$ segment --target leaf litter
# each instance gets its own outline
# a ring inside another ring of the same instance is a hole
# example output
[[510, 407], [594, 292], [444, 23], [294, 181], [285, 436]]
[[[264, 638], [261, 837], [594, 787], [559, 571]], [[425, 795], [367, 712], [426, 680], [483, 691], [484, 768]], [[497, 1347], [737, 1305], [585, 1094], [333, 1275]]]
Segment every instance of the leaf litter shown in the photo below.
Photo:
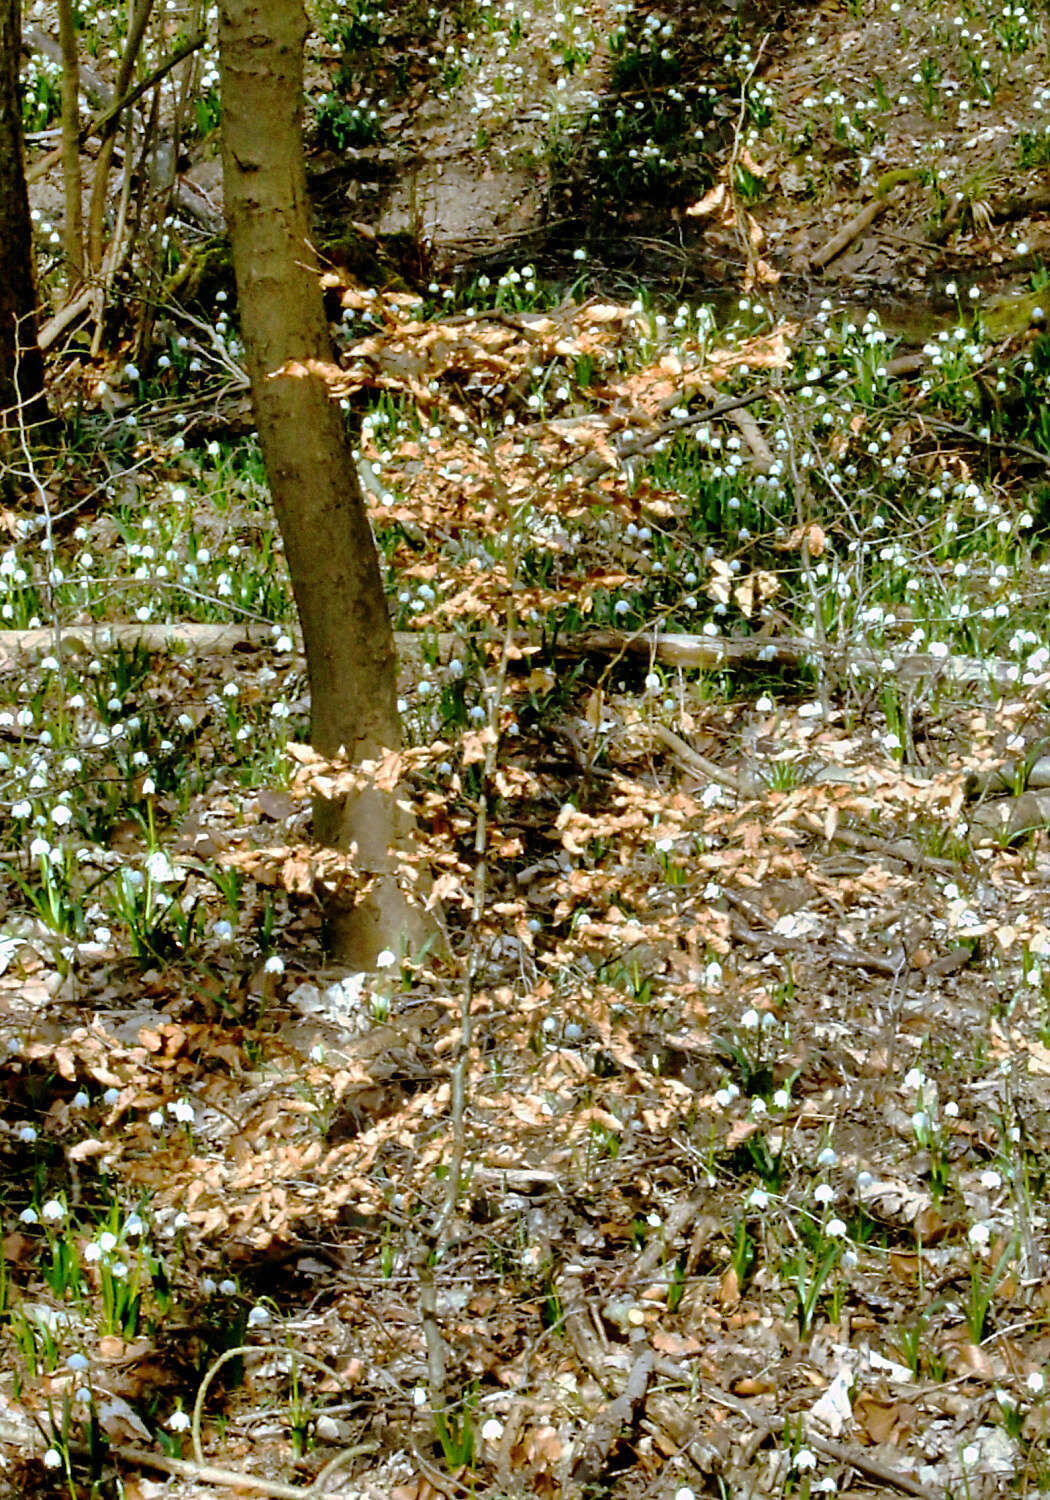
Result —
[[[525, 648], [508, 679], [487, 829], [485, 905], [471, 919], [476, 794], [465, 785], [493, 742], [486, 729], [410, 749], [374, 774], [410, 787], [452, 924], [467, 921], [474, 963], [460, 1177], [434, 1278], [450, 1407], [479, 1429], [474, 1465], [556, 1495], [621, 1468], [631, 1485], [737, 1483], [745, 1472], [765, 1493], [811, 1447], [822, 1470], [931, 1494], [957, 1470], [962, 1439], [979, 1447], [982, 1474], [1012, 1473], [1023, 1449], [977, 1415], [997, 1401], [1028, 1432], [1042, 1420], [1031, 1382], [1047, 1360], [1040, 1209], [1031, 1201], [1022, 1235], [1020, 1149], [1034, 1168], [1050, 1070], [1023, 970], [1050, 951], [1041, 898], [1049, 862], [1043, 834], [1022, 847], [986, 845], [955, 856], [973, 891], [924, 870], [924, 846], [950, 847], [964, 814], [963, 759], [933, 775], [874, 754], [870, 734], [792, 707], [703, 700], [695, 680], [677, 679], [673, 721], [725, 774], [710, 779], [653, 732], [667, 711], [601, 663], [534, 732], [518, 722], [526, 694], [559, 679]], [[52, 1101], [35, 1126], [65, 1161], [69, 1192], [94, 1201], [105, 1183], [146, 1206], [183, 1296], [205, 1275], [235, 1274], [237, 1304], [271, 1307], [281, 1340], [247, 1361], [244, 1387], [223, 1394], [226, 1456], [282, 1454], [282, 1436], [256, 1437], [255, 1405], [282, 1385], [280, 1348], [320, 1359], [331, 1372], [312, 1389], [316, 1428], [341, 1442], [379, 1432], [384, 1469], [362, 1455], [355, 1493], [401, 1468], [396, 1494], [432, 1493], [439, 1455], [426, 1459], [427, 1337], [414, 1267], [447, 1194], [454, 1064], [464, 1034], [454, 977], [423, 962], [371, 976], [323, 975], [312, 898], [319, 882], [352, 876], [352, 860], [286, 838], [309, 793], [348, 774], [292, 745], [297, 771], [276, 801], [216, 781], [207, 819], [215, 860], [282, 897], [281, 966], [220, 953], [126, 978], [107, 960], [60, 978], [28, 937], [0, 979], [9, 1033], [6, 1151], [16, 1171], [18, 1126], [48, 1075]], [[532, 449], [515, 433], [494, 445], [489, 462], [455, 443], [414, 471], [415, 446], [375, 458], [411, 499], [374, 508], [377, 525], [409, 518], [439, 549], [415, 574], [443, 580], [448, 597], [417, 624], [459, 628], [491, 664], [510, 597], [520, 621], [631, 575], [591, 564], [587, 546], [551, 547], [558, 586], [514, 591], [498, 569], [450, 565], [447, 548], [502, 527], [504, 497], [535, 493], [546, 435], [536, 422]], [[194, 1326], [99, 1344], [73, 1308], [113, 1441], [142, 1439], [131, 1407], [146, 1390], [182, 1392], [208, 1346]], [[423, 373], [395, 377], [380, 358], [375, 383], [410, 398], [455, 367], [461, 389], [483, 392], [492, 347], [462, 323], [418, 351]], [[671, 524], [676, 506], [666, 493], [638, 495], [619, 473], [600, 482], [608, 510]], [[632, 431], [659, 416], [660, 371], [608, 390]], [[559, 523], [588, 514], [587, 492], [568, 472], [536, 505]], [[1036, 686], [977, 720], [986, 743], [1039, 710]], [[628, 1439], [604, 1433], [602, 1414], [639, 1370]], [[58, 1374], [27, 1382], [21, 1399], [31, 1413], [63, 1387]], [[188, 853], [174, 872], [207, 903], [215, 891]], [[157, 694], [175, 671], [174, 701], [201, 677], [160, 661]], [[84, 1084], [98, 1097], [88, 1128], [69, 1100]], [[476, 467], [470, 488], [440, 474], [458, 458]], [[446, 796], [427, 789], [436, 762], [452, 762]], [[711, 594], [724, 597], [732, 575], [714, 559]], [[775, 765], [797, 767], [798, 784], [775, 791]], [[632, 324], [626, 314], [596, 324], [616, 339]], [[15, 1270], [26, 1249], [17, 1233], [6, 1249]], [[395, 327], [395, 349], [412, 349], [412, 329]]]
[[[652, 561], [628, 527], [688, 538], [683, 495], [637, 468], [693, 388], [707, 403], [745, 367], [779, 379], [799, 329], [792, 321], [718, 352], [704, 343], [622, 368], [654, 336], [651, 315], [608, 299], [529, 314], [422, 320], [404, 293], [366, 293], [339, 279], [344, 306], [379, 323], [328, 372], [337, 397], [393, 400], [417, 419], [411, 436], [362, 436], [372, 518], [400, 573], [435, 594], [412, 618], [426, 672], [406, 652], [403, 689], [415, 710], [422, 680], [450, 684], [464, 659], [491, 684], [511, 640], [504, 693], [479, 722], [413, 745], [373, 773], [407, 789], [468, 976], [426, 960], [361, 976], [325, 970], [319, 949], [318, 886], [354, 879], [353, 862], [305, 841], [309, 793], [349, 772], [292, 743], [285, 791], [240, 786], [218, 732], [223, 660], [151, 658], [148, 693], [158, 708], [189, 713], [212, 779], [171, 847], [172, 877], [188, 904], [219, 913], [218, 870], [244, 882], [235, 941], [178, 946], [131, 970], [113, 941], [80, 942], [70, 959], [40, 926], [6, 927], [0, 997], [8, 1039], [1, 1144], [15, 1210], [47, 1192], [100, 1216], [113, 1196], [152, 1225], [143, 1317], [96, 1328], [84, 1300], [62, 1305], [32, 1270], [38, 1228], [5, 1226], [4, 1261], [33, 1328], [37, 1362], [3, 1406], [4, 1436], [88, 1387], [114, 1447], [145, 1443], [149, 1421], [186, 1406], [235, 1337], [250, 1344], [240, 1380], [213, 1384], [198, 1430], [209, 1462], [308, 1485], [331, 1455], [352, 1454], [326, 1492], [426, 1497], [463, 1491], [783, 1493], [819, 1478], [847, 1492], [988, 1493], [1044, 1485], [1046, 1329], [1047, 883], [1050, 855], [1045, 829], [987, 829], [966, 784], [1023, 730], [1038, 744], [1046, 677], [1035, 673], [983, 707], [961, 691], [930, 701], [926, 763], [900, 764], [872, 728], [878, 710], [847, 673], [824, 704], [805, 699], [819, 664], [762, 698], [668, 668], [656, 688], [620, 641], [592, 642], [574, 675], [546, 629], [572, 608], [575, 628], [608, 596], [652, 586]], [[824, 537], [801, 525], [778, 541], [783, 573], [713, 554], [697, 589], [771, 636], [794, 559], [820, 556]], [[564, 378], [582, 357], [602, 371], [588, 392], [539, 415], [524, 396], [537, 367]], [[524, 502], [540, 580], [523, 586], [507, 543]], [[40, 1354], [56, 1328], [87, 1357], [86, 1376]], [[261, 651], [237, 659], [241, 692], [268, 697]], [[306, 1391], [311, 1452], [295, 1451], [292, 1392]], [[506, 412], [515, 418], [484, 448], [478, 432]], [[96, 1298], [107, 1286], [102, 1264], [87, 1277]], [[29, 1170], [43, 1141], [45, 1183]], [[660, 609], [632, 632], [652, 637]]]

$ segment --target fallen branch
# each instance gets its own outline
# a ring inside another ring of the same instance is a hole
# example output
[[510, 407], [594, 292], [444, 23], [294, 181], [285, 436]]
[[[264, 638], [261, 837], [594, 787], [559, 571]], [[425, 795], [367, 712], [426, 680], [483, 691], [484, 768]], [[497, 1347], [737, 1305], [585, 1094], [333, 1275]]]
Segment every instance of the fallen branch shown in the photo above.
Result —
[[910, 966], [907, 957], [902, 951], [898, 958], [890, 959], [842, 944], [822, 945], [817, 934], [796, 938], [783, 936], [771, 930], [756, 931], [736, 917], [731, 917], [730, 930], [732, 937], [759, 952], [786, 954], [805, 953], [824, 958], [831, 963], [887, 975], [896, 978]]
[[[917, 1479], [866, 1454], [862, 1448], [854, 1448], [807, 1433], [806, 1443], [831, 1460], [851, 1467], [868, 1478], [923, 1500], [938, 1500], [933, 1491]], [[782, 1416], [752, 1411], [746, 1401], [705, 1382], [700, 1382], [699, 1389], [704, 1398], [739, 1415], [766, 1434], [780, 1434], [787, 1424]], [[666, 1378], [675, 1379], [686, 1387], [694, 1388], [696, 1384], [687, 1372], [666, 1356], [657, 1356], [655, 1372]], [[676, 1440], [681, 1442], [688, 1429], [697, 1427], [695, 1422], [677, 1407]]]
[[[589, 631], [558, 639], [556, 654], [572, 658], [630, 657], [675, 668], [713, 670], [737, 666], [768, 665], [799, 669], [811, 667], [821, 648], [813, 640], [762, 635], [738, 638], [680, 633]], [[265, 648], [273, 642], [275, 627], [270, 623], [252, 620], [242, 624], [201, 624], [184, 621], [157, 624], [125, 622], [0, 631], [0, 652], [12, 657], [45, 653], [57, 648], [94, 651], [138, 645], [155, 652], [179, 648], [202, 652], [231, 651], [240, 648]], [[946, 680], [955, 683], [984, 682], [1003, 690], [1020, 684], [1023, 668], [1002, 659], [877, 651], [867, 647], [847, 644], [829, 646], [824, 654], [842, 676], [885, 677], [905, 682]], [[419, 657], [425, 638], [421, 632], [396, 632], [396, 646], [402, 658]], [[439, 657], [446, 660], [460, 651], [464, 639], [456, 632], [437, 633]], [[515, 646], [536, 648], [536, 641], [524, 634], [515, 636]], [[300, 649], [297, 630], [288, 625], [283, 629]], [[721, 771], [716, 779], [724, 780], [729, 773]]]
[[[632, 636], [608, 631], [592, 631], [559, 641], [559, 650], [568, 655], [628, 655], [674, 667], [714, 670], [734, 666], [770, 664], [798, 669], [811, 666], [821, 651], [817, 643], [807, 639], [772, 636], [734, 637], [640, 632]], [[895, 677], [898, 681], [945, 680], [957, 683], [992, 682], [998, 689], [1014, 686], [1021, 680], [1021, 667], [1001, 659], [919, 653], [894, 654], [892, 650], [877, 651], [862, 645], [829, 645], [824, 655], [843, 676]]]
[[[950, 877], [958, 875], [960, 863], [928, 855], [913, 840], [888, 840], [857, 830], [839, 827], [833, 835], [832, 842], [863, 852], [875, 854], [923, 870], [927, 870]], [[823, 833], [822, 827], [814, 820], [812, 826], [814, 833]]]
[[622, 1434], [631, 1432], [637, 1425], [644, 1407], [654, 1367], [654, 1351], [646, 1344], [636, 1357], [622, 1391], [606, 1406], [599, 1411], [579, 1446], [579, 1452], [571, 1470], [573, 1480], [586, 1487], [596, 1484], [606, 1471], [614, 1446]]
[[[752, 454], [756, 472], [767, 474], [774, 463], [774, 455], [766, 442], [757, 421], [747, 408], [740, 408], [730, 414], [729, 418], [738, 429]], [[698, 388], [706, 401], [717, 404], [718, 394], [714, 387], [706, 382], [700, 382]]]
[[1004, 452], [1015, 453], [1030, 460], [1045, 469], [1050, 469], [1050, 456], [1029, 444], [1016, 440], [1000, 439], [982, 432], [976, 432], [965, 426], [919, 413], [918, 418], [923, 425], [933, 431], [946, 433], [966, 440], [977, 446]]
[[866, 204], [834, 235], [810, 258], [810, 267], [814, 270], [821, 270], [839, 255], [856, 239], [888, 208], [890, 200], [888, 196], [873, 199]]
[[760, 796], [766, 789], [761, 783], [757, 785], [748, 784], [734, 773], [719, 766], [694, 750], [678, 735], [657, 721], [650, 726], [655, 739], [671, 750], [685, 768], [729, 789], [742, 797]]

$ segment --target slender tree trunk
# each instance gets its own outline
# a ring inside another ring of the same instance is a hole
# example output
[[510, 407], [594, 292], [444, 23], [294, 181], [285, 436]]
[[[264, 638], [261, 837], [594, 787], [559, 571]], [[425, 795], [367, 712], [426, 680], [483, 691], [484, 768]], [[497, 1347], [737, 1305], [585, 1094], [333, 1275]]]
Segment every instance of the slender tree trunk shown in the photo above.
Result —
[[[95, 165], [87, 231], [88, 262], [93, 271], [98, 271], [103, 261], [103, 231], [109, 175], [122, 115], [118, 112], [101, 128], [99, 150]], [[119, 102], [127, 93], [135, 66], [142, 48], [154, 0], [134, 0], [128, 33], [113, 88], [113, 99]]]
[[46, 421], [48, 414], [43, 392], [43, 361], [37, 341], [36, 324], [37, 303], [28, 195], [26, 184], [19, 79], [22, 22], [20, 0], [0, 0], [0, 457], [6, 445], [5, 432]]
[[[393, 635], [373, 540], [341, 412], [322, 378], [302, 370], [308, 360], [331, 360], [332, 348], [312, 246], [302, 141], [303, 49], [307, 27], [301, 0], [220, 0], [220, 65], [222, 86], [224, 193], [237, 287], [240, 320], [259, 436], [302, 626], [311, 694], [312, 744], [324, 756], [344, 753], [356, 764], [400, 745]], [[391, 850], [406, 849], [413, 832], [394, 795], [375, 788], [349, 799], [315, 805], [315, 834], [330, 846], [357, 849], [355, 871], [372, 886], [365, 900], [336, 899], [329, 912], [329, 941], [336, 956], [355, 966], [370, 967], [380, 949], [416, 948], [432, 928], [416, 904], [406, 900], [393, 873]], [[299, 362], [296, 373], [282, 373], [292, 361]]]
[[80, 164], [79, 61], [73, 0], [58, 0], [60, 39], [62, 54], [62, 155], [64, 206], [63, 243], [67, 276], [67, 298], [71, 297], [83, 277], [83, 229], [82, 184]]

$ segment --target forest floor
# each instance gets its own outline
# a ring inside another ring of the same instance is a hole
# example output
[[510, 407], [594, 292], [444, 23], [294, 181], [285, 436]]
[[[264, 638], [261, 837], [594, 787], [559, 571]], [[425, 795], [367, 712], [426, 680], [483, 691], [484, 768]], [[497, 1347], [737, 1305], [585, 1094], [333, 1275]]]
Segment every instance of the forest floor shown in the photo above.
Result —
[[[168, 249], [193, 268], [136, 349], [137, 316], [107, 324], [108, 356], [73, 326], [50, 357], [68, 442], [58, 455], [26, 455], [0, 561], [0, 1160], [2, 1172], [0, 1495], [200, 1496], [223, 1487], [317, 1497], [947, 1495], [1050, 1494], [1050, 1238], [1045, 1202], [1050, 1165], [1049, 341], [1045, 16], [970, 0], [952, 16], [903, 1], [791, 11], [519, 6], [324, 14], [311, 47], [312, 175], [332, 265], [326, 281], [362, 477], [401, 647], [405, 748], [399, 768], [436, 874], [452, 955], [348, 975], [325, 962], [318, 911], [327, 868], [309, 845], [308, 702], [281, 548], [245, 412], [232, 295], [199, 221], [174, 217]], [[211, 63], [202, 61], [190, 180], [216, 208]], [[37, 200], [44, 285], [57, 199]]]

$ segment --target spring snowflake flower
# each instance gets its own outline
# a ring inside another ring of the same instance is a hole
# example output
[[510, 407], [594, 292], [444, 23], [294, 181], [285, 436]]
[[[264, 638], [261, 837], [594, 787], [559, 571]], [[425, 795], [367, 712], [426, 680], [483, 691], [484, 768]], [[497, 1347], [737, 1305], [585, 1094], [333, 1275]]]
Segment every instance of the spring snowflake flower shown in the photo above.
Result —
[[793, 1466], [800, 1471], [811, 1470], [815, 1468], [817, 1463], [817, 1456], [810, 1448], [802, 1447], [795, 1453], [793, 1461]]
[[175, 881], [178, 877], [166, 854], [161, 850], [154, 850], [148, 857], [146, 863], [146, 871], [152, 881], [157, 884], [166, 884]]
[[268, 1325], [271, 1321], [271, 1315], [268, 1309], [261, 1305], [257, 1305], [251, 1309], [247, 1321], [248, 1327], [260, 1327]]
[[986, 1223], [978, 1222], [971, 1227], [968, 1234], [969, 1241], [976, 1249], [984, 1248], [989, 1244], [991, 1235], [990, 1227]]
[[43, 1462], [46, 1468], [51, 1469], [56, 1469], [62, 1467], [62, 1457], [60, 1452], [53, 1447], [48, 1449], [43, 1456]]
[[55, 1223], [61, 1221], [65, 1216], [65, 1207], [58, 1199], [52, 1199], [43, 1205], [41, 1212], [42, 1218], [47, 1222]]
[[285, 967], [283, 959], [278, 955], [270, 955], [266, 960], [263, 967], [265, 973], [272, 974], [280, 974], [284, 972]]

